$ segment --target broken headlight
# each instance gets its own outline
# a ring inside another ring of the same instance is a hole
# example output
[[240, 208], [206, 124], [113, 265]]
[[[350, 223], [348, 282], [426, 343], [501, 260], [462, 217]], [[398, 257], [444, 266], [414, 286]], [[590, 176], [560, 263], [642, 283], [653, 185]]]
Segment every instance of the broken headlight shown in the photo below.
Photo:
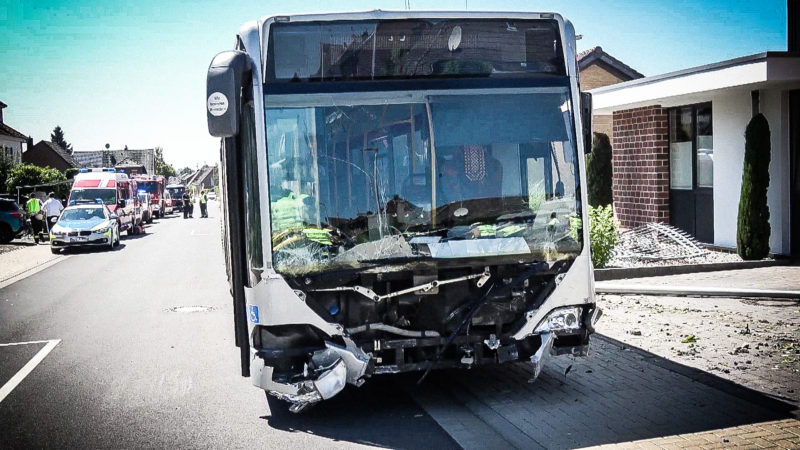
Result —
[[564, 307], [555, 309], [549, 313], [535, 329], [535, 333], [556, 332], [562, 332], [570, 333], [579, 331], [581, 328], [581, 322], [582, 308], [578, 307]]

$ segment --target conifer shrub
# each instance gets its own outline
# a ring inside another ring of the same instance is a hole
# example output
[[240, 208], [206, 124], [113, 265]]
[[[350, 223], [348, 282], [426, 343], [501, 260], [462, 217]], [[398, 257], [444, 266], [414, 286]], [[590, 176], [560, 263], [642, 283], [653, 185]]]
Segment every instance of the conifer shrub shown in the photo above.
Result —
[[612, 149], [609, 138], [605, 133], [594, 133], [593, 146], [591, 154], [587, 156], [586, 160], [587, 164], [587, 186], [588, 200], [590, 205], [596, 207], [609, 205], [613, 202], [612, 189], [612, 177], [613, 173], [612, 164]]
[[741, 190], [738, 214], [737, 233], [737, 253], [745, 260], [757, 260], [765, 258], [770, 250], [769, 241], [771, 231], [769, 221], [770, 214], [767, 199], [767, 194], [769, 183], [769, 167], [771, 156], [770, 133], [768, 121], [762, 114], [758, 114], [751, 119], [746, 128], [745, 135], [745, 151]]

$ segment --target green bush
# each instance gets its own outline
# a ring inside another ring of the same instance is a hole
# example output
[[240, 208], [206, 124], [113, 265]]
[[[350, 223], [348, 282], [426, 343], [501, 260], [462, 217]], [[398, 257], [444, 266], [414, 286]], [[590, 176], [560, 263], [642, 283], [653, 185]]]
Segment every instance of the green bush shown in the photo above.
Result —
[[589, 212], [591, 252], [592, 262], [595, 268], [603, 268], [611, 258], [611, 253], [615, 246], [618, 240], [618, 225], [613, 216], [613, 209], [611, 205], [597, 207], [589, 207]]
[[[58, 170], [48, 167], [41, 167], [30, 164], [21, 164], [14, 167], [10, 172], [6, 181], [6, 188], [8, 192], [16, 193], [16, 186], [36, 185], [66, 181], [65, 175]], [[68, 183], [39, 188], [38, 190], [46, 192], [54, 191], [57, 196], [65, 196], [69, 191], [70, 187]], [[28, 194], [32, 189], [25, 189], [23, 193]]]
[[613, 199], [612, 192], [612, 178], [613, 174], [612, 161], [612, 150], [609, 138], [606, 134], [600, 133], [594, 133], [593, 146], [591, 154], [587, 155], [586, 159], [587, 167], [588, 200], [590, 205], [595, 207], [608, 205], [612, 203]]
[[745, 260], [758, 260], [768, 256], [770, 235], [771, 231], [769, 221], [770, 213], [767, 201], [767, 192], [769, 184], [769, 167], [771, 156], [770, 133], [768, 121], [762, 114], [758, 114], [751, 119], [745, 131], [745, 154], [737, 226], [737, 253]]

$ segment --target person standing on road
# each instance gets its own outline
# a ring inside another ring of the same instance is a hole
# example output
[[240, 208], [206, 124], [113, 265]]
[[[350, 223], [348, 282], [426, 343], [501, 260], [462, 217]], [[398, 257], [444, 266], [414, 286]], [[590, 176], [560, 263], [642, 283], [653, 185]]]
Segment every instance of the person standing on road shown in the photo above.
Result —
[[207, 190], [203, 189], [201, 192], [199, 202], [200, 202], [201, 218], [206, 218], [208, 217], [207, 212]]
[[57, 221], [58, 217], [61, 213], [64, 208], [61, 202], [55, 196], [54, 192], [50, 192], [47, 200], [44, 202], [43, 207], [46, 219], [47, 230], [49, 231], [53, 224]]
[[186, 219], [190, 216], [190, 212], [192, 207], [190, 194], [185, 190], [181, 198], [182, 204], [183, 218]]
[[42, 235], [44, 217], [42, 211], [42, 203], [38, 198], [33, 195], [31, 195], [30, 199], [26, 202], [26, 206], [34, 233], [34, 240], [38, 245], [40, 238], [43, 239]]

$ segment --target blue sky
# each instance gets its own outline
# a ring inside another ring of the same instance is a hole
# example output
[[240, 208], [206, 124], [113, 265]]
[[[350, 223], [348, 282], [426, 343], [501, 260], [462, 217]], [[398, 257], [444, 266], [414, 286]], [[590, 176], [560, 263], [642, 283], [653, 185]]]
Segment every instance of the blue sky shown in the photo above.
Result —
[[[240, 24], [266, 15], [308, 12], [404, 8], [405, 0], [359, 2], [338, 0], [301, 2], [281, 0], [240, 1], [172, 0], [102, 1], [0, 0], [0, 100], [9, 105], [5, 112], [5, 122], [38, 141], [48, 139], [53, 128], [59, 124], [76, 150], [95, 150], [108, 143], [114, 148], [163, 147], [167, 161], [178, 167], [213, 162], [218, 158], [218, 140], [208, 136], [205, 121], [205, 76], [208, 63], [217, 52], [231, 48]], [[727, 0], [484, 1], [410, 0], [412, 9], [519, 11], [555, 11], [572, 21], [583, 39], [577, 43], [579, 51], [599, 45], [612, 55], [647, 76], [770, 50], [786, 50], [786, 0], [739, 1]]]

